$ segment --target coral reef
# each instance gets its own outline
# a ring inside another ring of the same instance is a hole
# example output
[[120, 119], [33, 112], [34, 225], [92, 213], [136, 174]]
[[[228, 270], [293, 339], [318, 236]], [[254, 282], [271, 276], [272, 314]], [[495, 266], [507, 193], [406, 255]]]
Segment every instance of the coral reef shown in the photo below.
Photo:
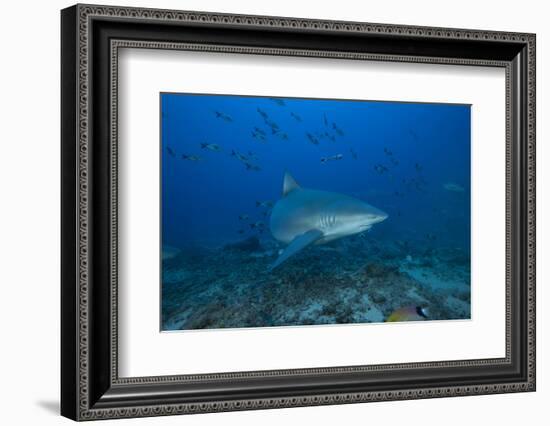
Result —
[[231, 243], [224, 246], [224, 250], [235, 250], [247, 252], [255, 252], [261, 250], [261, 245], [257, 236], [251, 236], [243, 240], [235, 243]]
[[277, 256], [277, 249], [270, 240], [262, 241], [254, 237], [215, 249], [196, 247], [181, 250], [177, 256], [163, 261], [162, 316], [162, 330], [283, 326], [383, 322], [394, 310], [411, 305], [426, 307], [430, 313], [429, 320], [469, 319], [470, 314], [469, 254], [458, 249], [435, 249], [423, 254], [409, 254], [410, 247], [393, 242], [377, 241], [356, 237], [305, 250], [280, 268], [269, 273], [268, 266]]

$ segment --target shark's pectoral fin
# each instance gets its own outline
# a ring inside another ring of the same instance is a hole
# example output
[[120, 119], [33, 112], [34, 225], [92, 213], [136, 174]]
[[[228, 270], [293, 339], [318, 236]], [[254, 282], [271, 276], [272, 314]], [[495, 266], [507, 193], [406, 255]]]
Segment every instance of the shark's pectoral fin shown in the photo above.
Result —
[[323, 237], [323, 233], [317, 229], [313, 229], [302, 234], [294, 238], [290, 243], [284, 250], [273, 264], [269, 268], [270, 272], [272, 270], [288, 259], [290, 257], [298, 252], [304, 248], [312, 244], [318, 240]]

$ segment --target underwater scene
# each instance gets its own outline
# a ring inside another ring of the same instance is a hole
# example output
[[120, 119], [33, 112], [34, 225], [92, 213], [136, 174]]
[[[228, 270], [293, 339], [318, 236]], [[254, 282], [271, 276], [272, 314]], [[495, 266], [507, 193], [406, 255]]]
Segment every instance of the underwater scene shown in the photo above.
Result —
[[470, 105], [173, 93], [160, 93], [161, 135], [161, 331], [183, 330], [470, 319], [470, 281]]

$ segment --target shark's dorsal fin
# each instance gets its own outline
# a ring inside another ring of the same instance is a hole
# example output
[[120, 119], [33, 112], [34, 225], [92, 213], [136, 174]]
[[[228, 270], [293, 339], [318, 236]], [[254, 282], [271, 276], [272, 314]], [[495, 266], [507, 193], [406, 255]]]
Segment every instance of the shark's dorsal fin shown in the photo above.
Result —
[[283, 186], [283, 197], [285, 196], [293, 190], [295, 189], [299, 189], [300, 187], [299, 185], [290, 174], [289, 172], [285, 172]]

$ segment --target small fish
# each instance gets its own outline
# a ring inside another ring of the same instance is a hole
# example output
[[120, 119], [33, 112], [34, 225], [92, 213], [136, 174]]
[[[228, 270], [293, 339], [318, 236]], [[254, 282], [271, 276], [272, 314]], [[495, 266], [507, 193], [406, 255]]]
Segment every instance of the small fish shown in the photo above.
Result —
[[279, 125], [273, 121], [268, 119], [266, 119], [265, 122], [271, 129], [273, 134], [279, 131]]
[[[267, 251], [259, 252], [254, 252], [250, 254], [250, 257], [257, 258], [259, 258], [272, 257], [274, 254], [273, 250], [265, 250]], [[266, 314], [264, 313], [260, 314], [263, 316]]]
[[335, 161], [342, 160], [343, 158], [343, 154], [336, 154], [336, 155], [328, 157], [321, 158], [321, 163], [325, 163], [329, 161]]
[[285, 132], [283, 132], [279, 134], [279, 137], [283, 140], [288, 140], [289, 138], [287, 133]]
[[222, 150], [221, 146], [217, 144], [213, 143], [201, 143], [201, 148], [203, 149], [207, 149], [216, 152], [218, 152]]
[[247, 157], [237, 151], [233, 150], [232, 149], [231, 156], [235, 157], [239, 160], [244, 163], [246, 163], [250, 160]]
[[181, 157], [184, 161], [185, 160], [196, 162], [201, 160], [201, 156], [191, 155], [182, 154]]
[[420, 163], [415, 163], [415, 168], [417, 172], [421, 172], [423, 169], [422, 165], [418, 164]]
[[437, 238], [435, 234], [429, 233], [428, 234], [427, 232], [426, 237], [428, 240], [432, 240], [432, 241], [436, 239]]
[[265, 200], [267, 201], [256, 201], [256, 207], [263, 207], [272, 208], [274, 204], [273, 201], [269, 200]]
[[399, 163], [400, 162], [396, 159], [394, 158], [396, 157], [390, 157], [390, 162], [395, 166], [397, 166]]
[[279, 106], [285, 106], [286, 104], [283, 99], [279, 98], [269, 98], [269, 100], [273, 101], [275, 103]]
[[249, 159], [259, 160], [258, 159], [258, 158], [256, 154], [251, 151], [248, 151], [247, 154]]
[[255, 140], [256, 139], [261, 142], [266, 142], [266, 138], [265, 135], [252, 131], [252, 136]]
[[416, 179], [414, 178], [409, 179], [406, 184], [407, 184], [409, 190], [416, 190], [422, 192], [424, 192], [424, 185], [426, 185], [426, 182], [420, 177]]
[[249, 224], [250, 228], [255, 229], [262, 229], [266, 226], [265, 225], [263, 222], [259, 221], [254, 223]]
[[261, 171], [261, 168], [257, 165], [247, 162], [245, 162], [246, 170], [251, 171]]
[[418, 141], [418, 137], [417, 133], [412, 130], [409, 130], [409, 132], [412, 138], [416, 141]]
[[318, 139], [314, 137], [311, 133], [307, 132], [306, 135], [310, 142], [315, 145], [318, 145], [319, 143]]
[[293, 112], [290, 113], [290, 114], [296, 121], [301, 122], [302, 122], [302, 118], [297, 114]]
[[350, 152], [352, 156], [353, 159], [356, 160], [358, 159], [358, 156], [356, 152], [351, 148], [350, 147]]
[[450, 182], [444, 184], [443, 187], [445, 190], [453, 192], [463, 192], [466, 190], [461, 185], [454, 183]]
[[240, 234], [244, 234], [245, 232], [245, 230], [241, 229], [240, 228], [237, 232]]
[[268, 114], [266, 112], [259, 108], [257, 108], [257, 112], [261, 115], [264, 120], [267, 120], [268, 118]]
[[166, 147], [166, 149], [169, 155], [173, 157], [177, 156], [176, 155], [175, 151], [170, 147], [168, 147], [170, 146]]
[[226, 122], [231, 122], [233, 121], [232, 117], [222, 112], [218, 111], [214, 111], [217, 119], [218, 118], [221, 119]]
[[325, 127], [328, 127], [328, 121], [326, 115], [327, 114], [323, 114], [324, 123]]
[[427, 309], [420, 306], [408, 306], [396, 310], [390, 314], [386, 320], [386, 322], [414, 321], [423, 321], [428, 319], [429, 314]]
[[379, 174], [382, 174], [388, 171], [388, 168], [385, 166], [381, 164], [378, 164], [374, 166], [375, 171]]
[[266, 132], [260, 128], [256, 126], [255, 128], [254, 126], [254, 132], [264, 136], [266, 136]]
[[243, 214], [238, 216], [239, 220], [244, 221], [249, 219], [249, 215], [247, 214]]
[[388, 148], [384, 147], [384, 152], [387, 156], [391, 156], [393, 155], [392, 150], [391, 152]]
[[333, 130], [340, 136], [344, 136], [344, 134], [343, 130], [339, 128], [335, 122], [333, 122], [332, 125]]
[[336, 137], [334, 135], [330, 135], [329, 138], [332, 142], [336, 142]]
[[162, 250], [162, 261], [169, 260], [176, 258], [180, 253], [180, 249], [177, 248], [172, 246], [163, 245]]

